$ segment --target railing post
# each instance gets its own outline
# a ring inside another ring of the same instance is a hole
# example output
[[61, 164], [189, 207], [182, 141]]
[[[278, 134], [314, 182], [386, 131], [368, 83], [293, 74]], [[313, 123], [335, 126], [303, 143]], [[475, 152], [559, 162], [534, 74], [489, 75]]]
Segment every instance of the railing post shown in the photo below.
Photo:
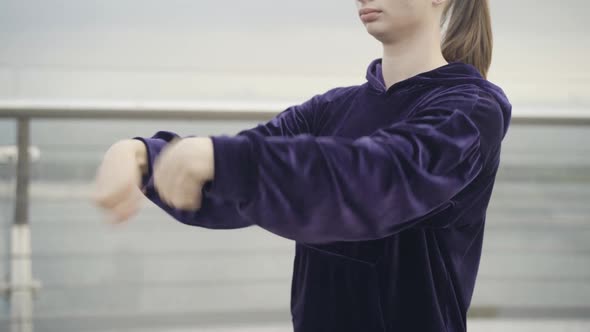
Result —
[[32, 320], [33, 310], [33, 296], [36, 286], [32, 276], [31, 245], [30, 227], [28, 217], [30, 170], [29, 148], [30, 144], [30, 117], [18, 117], [17, 139], [18, 155], [16, 173], [16, 199], [14, 219], [11, 232], [10, 255], [10, 278], [8, 285], [10, 312], [11, 332], [33, 332]]

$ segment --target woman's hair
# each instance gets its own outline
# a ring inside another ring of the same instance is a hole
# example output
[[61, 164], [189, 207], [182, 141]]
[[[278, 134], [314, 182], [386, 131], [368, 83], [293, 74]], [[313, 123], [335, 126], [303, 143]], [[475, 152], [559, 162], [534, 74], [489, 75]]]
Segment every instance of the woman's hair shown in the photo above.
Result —
[[442, 52], [447, 62], [453, 62], [458, 61], [473, 65], [478, 69], [485, 79], [491, 64], [492, 55], [493, 41], [490, 12], [489, 7], [488, 0], [450, 0], [448, 5], [444, 9], [442, 17], [442, 24], [447, 26], [442, 43]]

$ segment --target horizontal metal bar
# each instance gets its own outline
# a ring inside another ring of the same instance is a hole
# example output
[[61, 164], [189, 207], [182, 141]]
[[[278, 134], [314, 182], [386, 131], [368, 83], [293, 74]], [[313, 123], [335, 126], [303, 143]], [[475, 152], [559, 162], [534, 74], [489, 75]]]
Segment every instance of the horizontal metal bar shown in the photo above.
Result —
[[590, 107], [549, 107], [545, 106], [533, 107], [522, 107], [514, 106], [511, 122], [515, 124], [524, 125], [551, 125], [584, 126], [590, 125]]
[[[288, 107], [297, 103], [266, 103], [244, 102], [105, 102], [89, 102], [29, 101], [18, 100], [14, 101], [0, 101], [0, 118], [72, 119], [94, 119], [113, 120], [117, 119], [138, 120], [241, 120], [264, 121], [269, 119]], [[590, 107], [522, 107], [514, 106], [511, 123], [522, 125], [552, 125], [585, 126], [590, 125]]]
[[266, 120], [272, 117], [289, 106], [289, 104], [249, 103], [219, 103], [211, 102], [191, 103], [117, 102], [72, 102], [60, 103], [52, 102], [48, 103], [26, 102], [17, 102], [0, 102], [0, 118], [19, 118], [23, 117], [49, 119], [96, 119], [161, 120]]

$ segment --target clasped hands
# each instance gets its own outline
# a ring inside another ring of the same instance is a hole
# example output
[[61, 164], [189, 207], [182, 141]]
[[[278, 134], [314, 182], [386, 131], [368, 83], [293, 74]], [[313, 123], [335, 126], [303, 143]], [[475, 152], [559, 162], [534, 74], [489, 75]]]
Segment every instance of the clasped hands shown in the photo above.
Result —
[[[153, 165], [153, 184], [162, 201], [173, 208], [185, 210], [200, 210], [202, 202], [202, 189], [206, 182], [214, 180], [214, 155], [212, 139], [205, 137], [189, 137], [171, 141], [161, 152]], [[114, 144], [106, 153], [96, 175], [95, 188], [92, 197], [94, 202], [111, 216], [112, 222], [117, 223], [126, 221], [138, 211], [142, 196], [141, 190], [141, 180], [148, 167], [147, 152], [144, 143], [138, 140], [126, 140]]]

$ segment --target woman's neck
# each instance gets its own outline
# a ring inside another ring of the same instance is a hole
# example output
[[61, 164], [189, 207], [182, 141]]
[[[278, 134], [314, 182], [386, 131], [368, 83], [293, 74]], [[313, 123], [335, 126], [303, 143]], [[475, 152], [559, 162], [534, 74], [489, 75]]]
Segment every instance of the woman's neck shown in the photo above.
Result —
[[434, 33], [429, 31], [420, 33], [418, 31], [414, 36], [410, 36], [402, 40], [398, 40], [383, 44], [382, 72], [386, 87], [389, 88], [394, 84], [421, 73], [435, 69], [449, 63], [443, 57], [440, 45], [441, 45], [440, 32]]

